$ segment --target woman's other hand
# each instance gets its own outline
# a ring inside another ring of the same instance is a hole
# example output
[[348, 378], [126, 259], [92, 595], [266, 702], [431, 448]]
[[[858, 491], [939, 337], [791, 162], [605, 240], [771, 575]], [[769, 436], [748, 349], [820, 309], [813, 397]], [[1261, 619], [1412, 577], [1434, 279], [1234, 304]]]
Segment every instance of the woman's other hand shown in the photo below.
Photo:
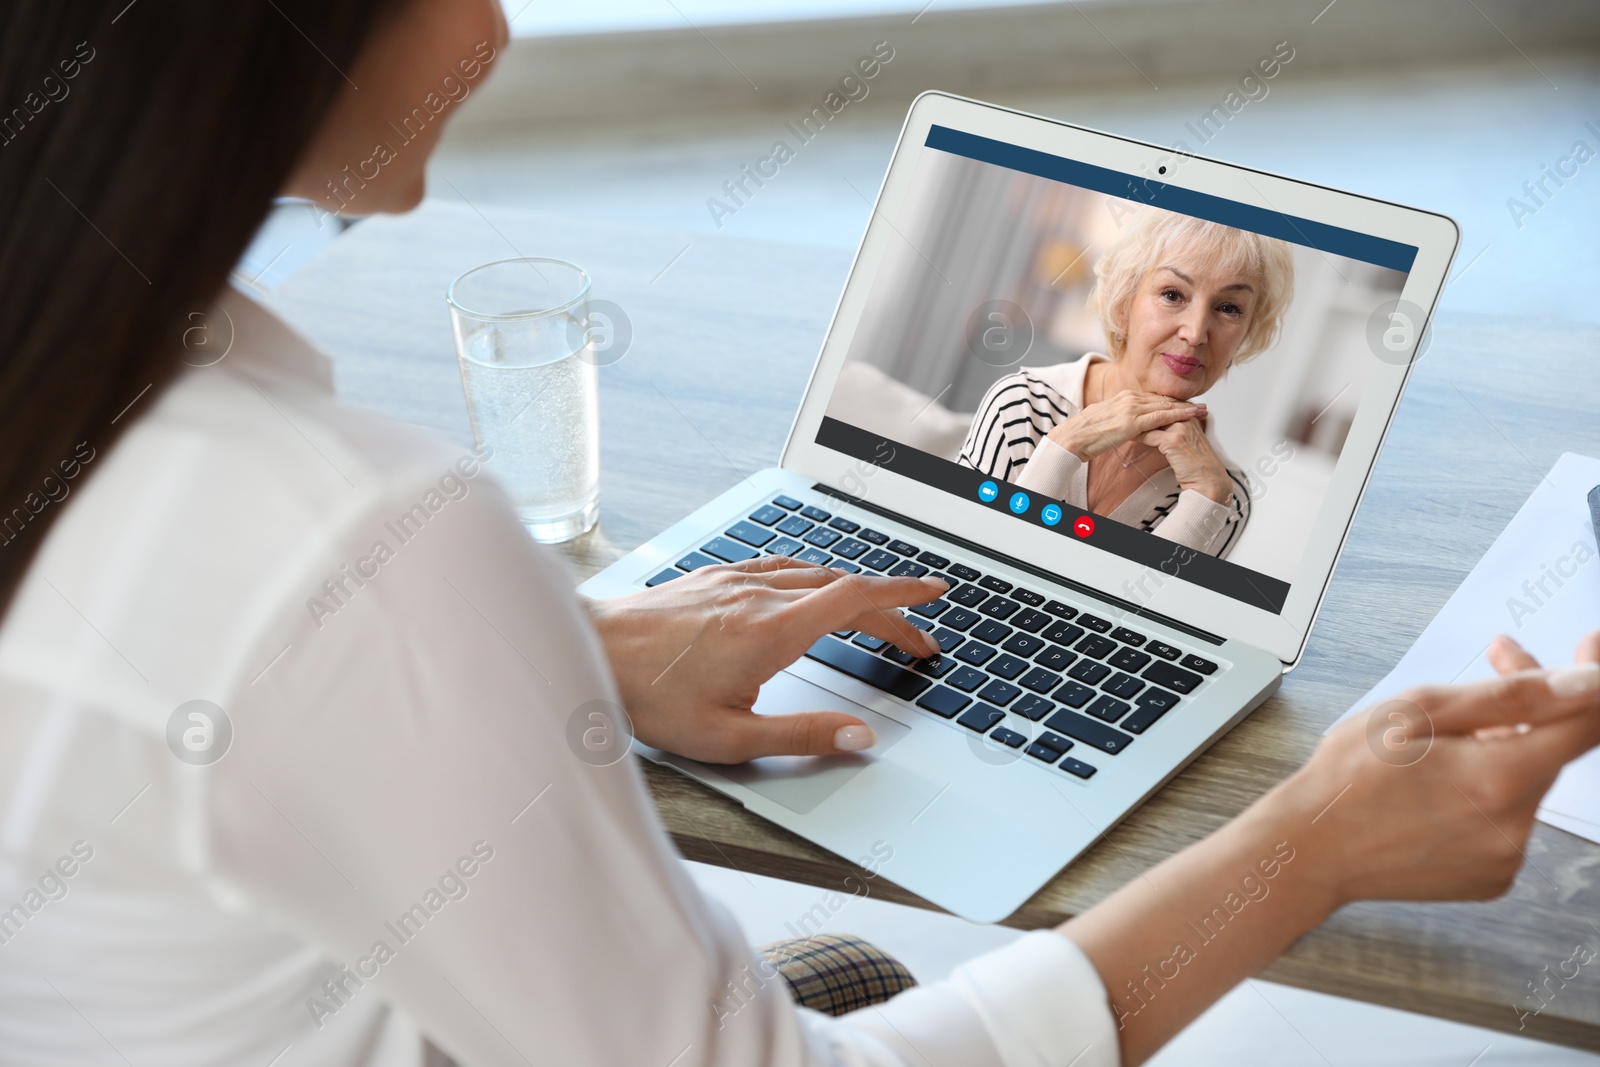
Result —
[[1117, 448], [1152, 431], [1189, 420], [1204, 418], [1206, 406], [1153, 393], [1125, 390], [1103, 400], [1085, 406], [1076, 414], [1052, 427], [1047, 437], [1085, 462], [1091, 458]]
[[1142, 435], [1142, 442], [1159, 450], [1173, 472], [1181, 489], [1197, 491], [1216, 503], [1225, 504], [1230, 500], [1233, 486], [1222, 462], [1212, 447], [1199, 421], [1188, 420], [1173, 423]]
[[1283, 787], [1316, 817], [1301, 840], [1327, 875], [1336, 905], [1359, 899], [1489, 899], [1507, 891], [1521, 866], [1538, 805], [1563, 766], [1600, 743], [1600, 634], [1598, 630], [1580, 642], [1573, 667], [1547, 672], [1509, 637], [1497, 637], [1488, 654], [1501, 677], [1473, 684], [1414, 688], [1342, 723], [1330, 732], [1310, 761]]
[[859, 718], [836, 710], [787, 715], [757, 715], [751, 710], [762, 684], [802, 656], [817, 638], [834, 630], [857, 630], [888, 641], [918, 657], [938, 653], [937, 642], [910, 623], [898, 608], [934, 600], [948, 589], [939, 579], [850, 575], [780, 556], [765, 556], [742, 563], [705, 567], [653, 589], [608, 601], [590, 601], [587, 605], [604, 644], [623, 702], [641, 743], [711, 763], [735, 763], [770, 754], [818, 755], [865, 749], [875, 742], [874, 734]]
[[[1539, 802], [1563, 766], [1600, 742], [1600, 642], [1600, 631], [1580, 642], [1574, 669], [1547, 672], [1511, 641], [1500, 637], [1490, 651], [1500, 678], [1475, 684], [1416, 688], [1353, 717], [1330, 730], [1306, 765], [1214, 835], [1159, 864], [1059, 929], [1087, 952], [1101, 975], [1116, 1013], [1123, 1064], [1138, 1065], [1236, 983], [1259, 971], [1340, 906], [1361, 899], [1416, 900], [1487, 899], [1504, 893], [1516, 877]], [[1210, 936], [1195, 925], [1197, 916], [1214, 929], [1213, 915], [1226, 924], [1226, 936]]]

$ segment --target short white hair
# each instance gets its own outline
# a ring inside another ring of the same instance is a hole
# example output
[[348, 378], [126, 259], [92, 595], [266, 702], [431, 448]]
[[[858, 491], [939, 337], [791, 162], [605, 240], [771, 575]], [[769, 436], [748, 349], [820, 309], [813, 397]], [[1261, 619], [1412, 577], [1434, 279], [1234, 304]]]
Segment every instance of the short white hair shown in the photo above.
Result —
[[1089, 295], [1089, 306], [1097, 310], [1106, 333], [1109, 355], [1119, 359], [1126, 347], [1128, 306], [1144, 278], [1173, 252], [1197, 252], [1207, 271], [1248, 276], [1258, 284], [1250, 323], [1229, 364], [1242, 362], [1273, 346], [1281, 331], [1283, 315], [1293, 299], [1294, 269], [1289, 246], [1282, 240], [1177, 213], [1148, 207], [1141, 210], [1126, 232], [1094, 265], [1096, 281]]

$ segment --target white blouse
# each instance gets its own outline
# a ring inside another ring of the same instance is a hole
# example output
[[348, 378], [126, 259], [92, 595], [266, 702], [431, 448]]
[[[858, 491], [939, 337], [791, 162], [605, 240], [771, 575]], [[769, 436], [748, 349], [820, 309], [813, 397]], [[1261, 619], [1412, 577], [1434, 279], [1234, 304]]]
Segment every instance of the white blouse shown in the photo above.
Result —
[[616, 698], [607, 663], [559, 558], [533, 544], [476, 456], [334, 399], [329, 361], [261, 307], [230, 290], [211, 313], [214, 328], [231, 319], [235, 339], [227, 357], [135, 402], [123, 417], [134, 421], [113, 449], [89, 439], [25, 505], [28, 515], [63, 507], [0, 630], [0, 1065], [420, 1065], [424, 1034], [467, 1067], [532, 1064], [686, 1067], [693, 1065], [1115, 1065], [1118, 1043], [1101, 979], [1079, 949], [1053, 931], [1036, 933], [880, 1007], [837, 1019], [794, 1008], [780, 979], [764, 978], [733, 920], [697, 890], [661, 828], [633, 761], [591, 767], [569, 748], [569, 719], [587, 701]]

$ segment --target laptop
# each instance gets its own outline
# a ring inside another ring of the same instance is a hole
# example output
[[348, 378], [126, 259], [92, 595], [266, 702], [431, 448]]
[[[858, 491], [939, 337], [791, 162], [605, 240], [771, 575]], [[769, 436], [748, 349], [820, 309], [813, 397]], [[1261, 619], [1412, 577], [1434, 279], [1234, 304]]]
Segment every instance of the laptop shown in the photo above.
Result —
[[[914, 101], [777, 467], [754, 474], [583, 584], [583, 594], [604, 599], [675, 580], [697, 568], [777, 553], [851, 572], [942, 576], [950, 592], [906, 612], [943, 650], [921, 659], [865, 633], [829, 633], [761, 690], [757, 714], [838, 708], [862, 718], [878, 735], [874, 748], [851, 756], [762, 758], [739, 766], [708, 765], [644, 747], [643, 756], [698, 780], [775, 823], [970, 921], [999, 922], [1266, 699], [1299, 660], [1459, 241], [1450, 218], [932, 91]], [[1079, 456], [1063, 427], [1116, 382], [1129, 391], [1205, 404], [1174, 458], [1123, 477]]]

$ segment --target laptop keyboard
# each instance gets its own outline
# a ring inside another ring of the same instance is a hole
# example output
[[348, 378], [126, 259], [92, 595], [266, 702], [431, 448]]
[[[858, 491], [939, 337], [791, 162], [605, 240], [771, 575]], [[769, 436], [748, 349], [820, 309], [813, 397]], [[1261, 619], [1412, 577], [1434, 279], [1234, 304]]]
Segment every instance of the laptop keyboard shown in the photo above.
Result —
[[939, 577], [951, 586], [945, 597], [909, 608], [908, 621], [936, 637], [942, 652], [922, 659], [868, 634], [844, 630], [820, 638], [805, 655], [1001, 746], [1022, 751], [1033, 760], [1083, 780], [1093, 777], [1105, 758], [1118, 755], [1222, 669], [1217, 662], [1024, 587], [786, 495], [780, 494], [644, 583], [653, 587], [704, 566], [776, 553], [850, 572]]

